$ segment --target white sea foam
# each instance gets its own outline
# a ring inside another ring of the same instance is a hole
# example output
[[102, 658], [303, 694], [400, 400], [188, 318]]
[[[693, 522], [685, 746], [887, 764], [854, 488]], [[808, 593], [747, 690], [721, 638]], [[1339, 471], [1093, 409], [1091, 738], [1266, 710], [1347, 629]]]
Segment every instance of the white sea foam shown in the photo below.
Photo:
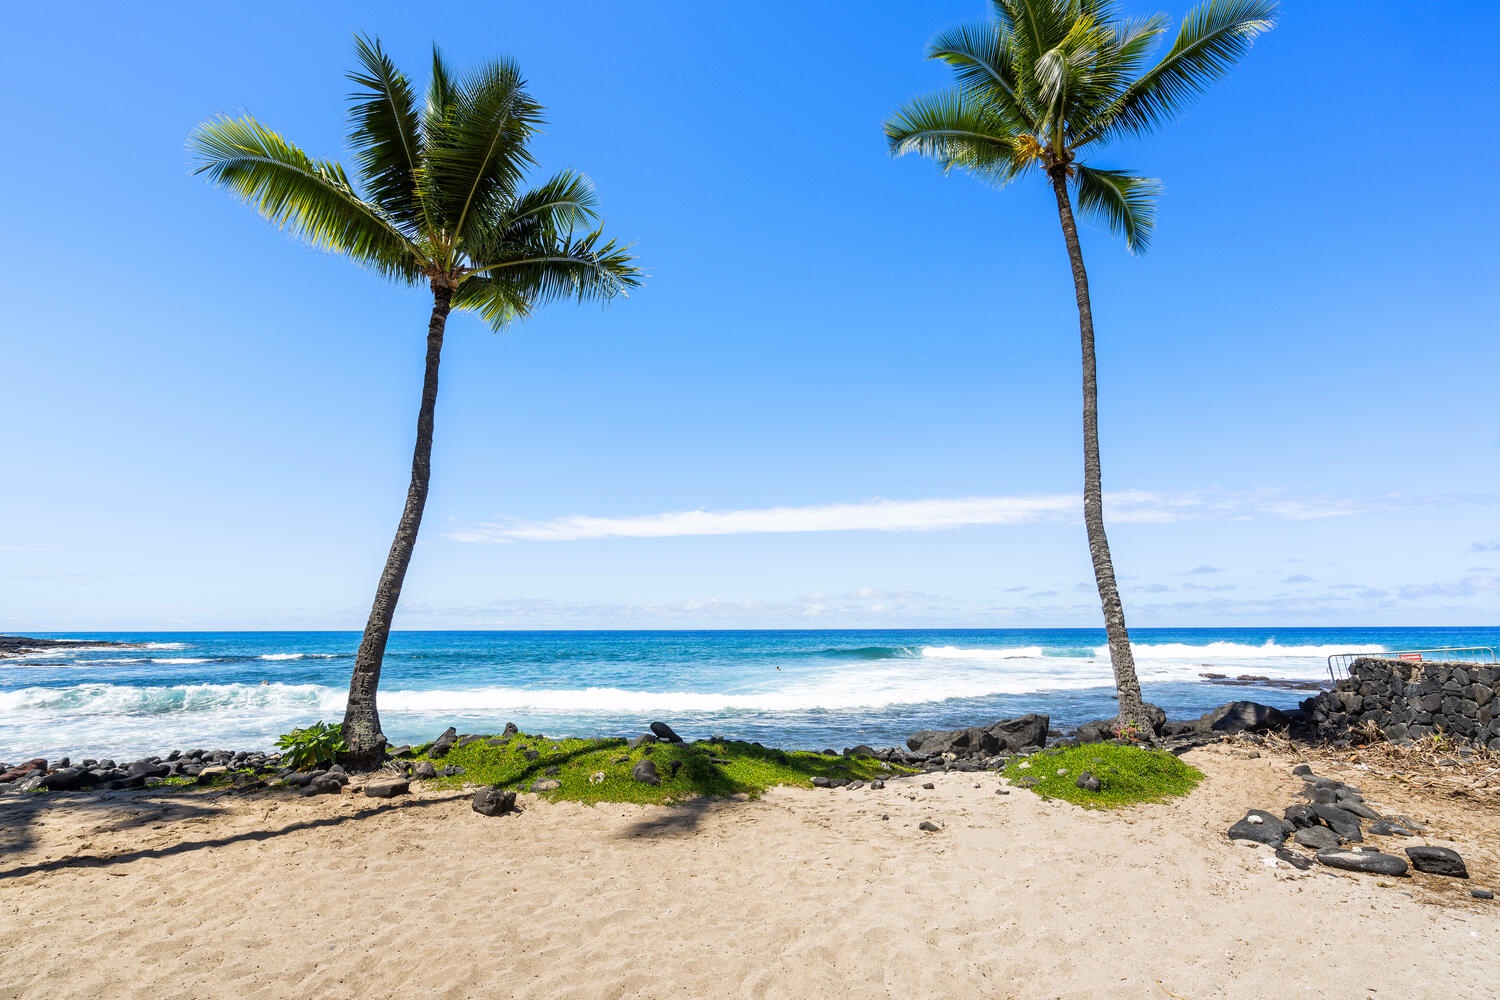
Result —
[[263, 660], [274, 661], [280, 661], [295, 660], [304, 658], [305, 654], [301, 653], [277, 653], [273, 654], [262, 654], [259, 658]]
[[59, 687], [29, 687], [0, 693], [0, 712], [45, 715], [58, 714], [70, 717], [112, 715], [157, 715], [170, 713], [223, 712], [254, 712], [283, 709], [310, 710], [320, 708], [334, 700], [335, 691], [320, 685], [265, 684], [261, 685], [229, 684], [225, 685], [197, 684], [162, 686], [139, 686], [99, 683]]
[[186, 644], [178, 642], [156, 642], [145, 644], [143, 648], [154, 650], [177, 650], [186, 648]]

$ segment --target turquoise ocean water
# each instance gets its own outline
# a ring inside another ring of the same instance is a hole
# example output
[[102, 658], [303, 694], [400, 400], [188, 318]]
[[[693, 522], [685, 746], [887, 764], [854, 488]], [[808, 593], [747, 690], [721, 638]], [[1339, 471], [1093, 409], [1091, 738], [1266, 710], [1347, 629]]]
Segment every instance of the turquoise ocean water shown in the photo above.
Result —
[[[973, 630], [560, 632], [400, 632], [392, 635], [378, 701], [385, 730], [394, 743], [426, 741], [451, 724], [463, 732], [498, 732], [507, 721], [547, 735], [632, 735], [659, 718], [689, 738], [718, 734], [790, 748], [897, 744], [916, 729], [957, 727], [1033, 711], [1049, 713], [1058, 727], [1114, 714], [1111, 674], [1102, 630]], [[0, 660], [0, 762], [40, 755], [130, 756], [190, 748], [267, 749], [281, 732], [316, 721], [340, 719], [358, 635], [354, 632], [47, 633], [46, 637], [86, 640], [64, 651]], [[1308, 692], [1276, 687], [1241, 689], [1205, 682], [1201, 673], [1252, 674], [1283, 681], [1327, 679], [1326, 657], [1333, 653], [1477, 645], [1500, 647], [1500, 627], [1473, 628], [1286, 628], [1138, 629], [1131, 634], [1147, 699], [1163, 706], [1173, 718], [1196, 716], [1216, 704], [1242, 697], [1282, 707], [1294, 707]], [[87, 639], [139, 643], [131, 649], [92, 646]]]

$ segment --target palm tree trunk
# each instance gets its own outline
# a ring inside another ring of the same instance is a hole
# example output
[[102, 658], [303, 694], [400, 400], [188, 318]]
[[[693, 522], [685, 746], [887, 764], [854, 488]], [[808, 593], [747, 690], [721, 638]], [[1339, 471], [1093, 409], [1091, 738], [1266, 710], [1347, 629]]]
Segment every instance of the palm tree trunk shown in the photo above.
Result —
[[373, 769], [383, 761], [386, 739], [382, 732], [376, 705], [376, 693], [393, 616], [415, 545], [429, 489], [434, 418], [441, 350], [453, 291], [448, 285], [433, 281], [434, 303], [429, 324], [425, 372], [408, 495], [379, 583], [353, 669], [343, 729], [347, 751], [341, 758], [344, 765], [361, 770]]
[[1084, 477], [1084, 520], [1103, 614], [1118, 697], [1120, 724], [1134, 723], [1143, 737], [1151, 740], [1155, 734], [1143, 703], [1103, 520], [1101, 471], [1097, 422], [1097, 382], [1093, 324], [1087, 276], [1066, 185], [1066, 175], [1060, 168], [1050, 171], [1063, 233], [1071, 264], [1080, 323], [1083, 381]]

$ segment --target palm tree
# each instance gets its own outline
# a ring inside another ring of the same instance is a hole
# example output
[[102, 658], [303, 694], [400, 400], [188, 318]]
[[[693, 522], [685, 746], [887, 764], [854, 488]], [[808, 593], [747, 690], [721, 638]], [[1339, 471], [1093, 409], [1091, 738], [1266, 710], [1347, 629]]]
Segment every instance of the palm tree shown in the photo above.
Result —
[[945, 172], [957, 167], [999, 187], [1022, 175], [1040, 173], [1054, 194], [1075, 288], [1082, 348], [1084, 459], [1084, 518], [1118, 694], [1121, 723], [1152, 733], [1142, 699], [1104, 527], [1097, 421], [1097, 380], [1089, 287], [1076, 228], [1069, 184], [1082, 212], [1103, 222], [1137, 254], [1148, 248], [1159, 182], [1127, 171], [1087, 165], [1081, 156], [1114, 140], [1148, 134], [1175, 118], [1187, 102], [1221, 78], [1273, 22], [1276, 0], [1209, 0], [1187, 14], [1170, 49], [1151, 68], [1142, 70], [1156, 42], [1168, 29], [1164, 15], [1120, 21], [1110, 0], [991, 0], [990, 22], [943, 31], [929, 43], [928, 57], [946, 62], [956, 72], [956, 88], [909, 102], [884, 124], [893, 156], [914, 152], [936, 160]]
[[360, 181], [358, 189], [337, 161], [315, 159], [253, 117], [218, 117], [197, 126], [189, 141], [201, 164], [195, 170], [254, 206], [263, 216], [323, 249], [336, 251], [388, 278], [410, 286], [425, 282], [434, 297], [426, 341], [426, 361], [409, 490], [356, 657], [343, 727], [348, 765], [371, 768], [383, 758], [385, 742], [376, 706], [376, 694], [392, 619], [416, 541], [428, 491], [439, 364], [447, 317], [453, 309], [475, 311], [495, 329], [527, 316], [541, 303], [562, 298], [607, 299], [640, 283], [628, 250], [601, 236], [592, 184], [582, 175], [565, 170], [527, 190], [524, 176], [535, 163], [526, 147], [544, 120], [515, 63], [502, 59], [457, 78], [434, 48], [431, 81], [421, 110], [410, 82], [375, 41], [359, 36], [348, 123]]

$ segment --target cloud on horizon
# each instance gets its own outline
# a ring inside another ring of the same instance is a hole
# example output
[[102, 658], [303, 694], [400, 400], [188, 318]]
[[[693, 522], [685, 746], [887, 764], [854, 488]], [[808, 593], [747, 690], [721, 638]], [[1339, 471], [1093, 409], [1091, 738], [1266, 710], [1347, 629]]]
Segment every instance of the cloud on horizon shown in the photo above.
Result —
[[[927, 531], [982, 526], [1078, 522], [1081, 497], [1072, 493], [1040, 495], [894, 500], [883, 499], [816, 505], [714, 511], [696, 510], [621, 516], [570, 515], [541, 521], [513, 519], [497, 520], [450, 532], [447, 537], [458, 542], [500, 544], [521, 541], [574, 541], [608, 538], [641, 538], [841, 531]], [[1291, 498], [1272, 492], [1221, 493], [1128, 491], [1105, 494], [1107, 520], [1116, 523], [1170, 523], [1191, 520], [1267, 517], [1290, 520], [1311, 520], [1352, 516], [1373, 509], [1408, 505], [1408, 499], [1393, 503], [1394, 498], [1371, 505], [1340, 498], [1314, 497]]]

